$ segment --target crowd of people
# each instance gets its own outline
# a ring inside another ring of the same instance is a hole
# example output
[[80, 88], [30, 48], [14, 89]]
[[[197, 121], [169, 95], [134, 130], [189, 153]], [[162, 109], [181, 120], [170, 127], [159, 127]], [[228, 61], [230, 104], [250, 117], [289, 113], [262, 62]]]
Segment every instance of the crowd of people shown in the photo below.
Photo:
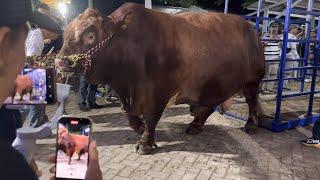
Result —
[[[276, 84], [279, 73], [279, 67], [281, 56], [282, 51], [283, 29], [283, 25], [278, 23], [272, 23], [268, 28], [268, 32], [263, 35], [262, 39], [267, 40], [264, 43], [264, 52], [266, 63], [266, 70], [265, 79], [272, 80], [262, 83], [261, 90], [263, 94], [272, 94], [276, 93], [277, 88]], [[312, 65], [313, 61], [317, 60], [315, 55], [316, 49], [315, 43], [316, 37], [316, 31], [314, 28], [310, 33], [310, 42], [308, 51], [308, 57], [305, 57], [306, 49], [306, 41], [295, 42], [291, 41], [287, 42], [286, 53], [286, 61], [285, 65], [286, 69], [298, 68], [290, 71], [285, 71], [285, 78], [292, 78], [292, 80], [284, 80], [283, 89], [286, 90], [291, 90], [288, 82], [294, 82], [294, 79], [298, 80], [304, 76], [301, 76], [305, 73], [304, 81], [308, 83], [311, 82], [312, 73], [312, 69], [306, 69], [305, 72], [297, 67], [301, 67], [305, 66], [303, 58], [307, 58], [307, 65]], [[316, 147], [320, 149], [320, 120], [313, 126], [313, 137], [300, 141], [303, 145]], [[288, 37], [289, 40], [303, 40], [307, 38], [305, 34], [305, 27], [292, 24], [289, 28]]]
[[[283, 31], [283, 25], [278, 23], [272, 23], [268, 28], [268, 32], [263, 35], [261, 38], [267, 41], [264, 41], [265, 51], [264, 51], [266, 62], [267, 60], [266, 67], [267, 65], [265, 79], [274, 80], [263, 83], [262, 88], [262, 93], [266, 94], [270, 94], [275, 93], [276, 89], [276, 80], [279, 76], [279, 67], [281, 56], [282, 47]], [[290, 71], [285, 71], [285, 78], [292, 78], [289, 80], [284, 80], [284, 84], [283, 86], [284, 90], [291, 90], [289, 83], [302, 77], [304, 70], [297, 68], [304, 66], [305, 50], [306, 45], [306, 41], [297, 42], [289, 41], [286, 48], [286, 62], [285, 66], [287, 70], [291, 68], [293, 69]], [[305, 27], [293, 24], [289, 27], [288, 38], [290, 40], [302, 40], [306, 38], [305, 33]], [[314, 53], [315, 43], [311, 40], [315, 40], [316, 36], [316, 31], [311, 29], [310, 38], [309, 52], [308, 59], [308, 65], [312, 64], [315, 56]], [[311, 82], [311, 78], [312, 70], [308, 69], [305, 73], [306, 75], [304, 81], [307, 82]]]

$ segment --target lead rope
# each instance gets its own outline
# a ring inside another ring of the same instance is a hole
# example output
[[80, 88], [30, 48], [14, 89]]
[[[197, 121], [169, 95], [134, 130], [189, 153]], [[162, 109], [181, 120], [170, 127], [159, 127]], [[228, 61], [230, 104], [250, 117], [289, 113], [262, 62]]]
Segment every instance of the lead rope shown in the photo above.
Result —
[[[84, 68], [82, 73], [85, 75], [91, 67], [92, 63], [92, 59], [96, 57], [97, 53], [102, 49], [104, 48], [108, 41], [109, 41], [114, 37], [115, 33], [112, 33], [112, 34], [93, 47], [84, 54], [76, 54], [68, 56], [32, 56], [31, 59], [32, 60], [41, 67], [46, 67], [53, 68], [54, 66], [54, 60], [56, 59], [60, 59], [65, 60], [65, 62], [70, 66], [68, 67], [74, 68], [78, 66], [80, 62], [84, 60]], [[125, 23], [121, 26], [121, 30], [123, 31], [128, 28], [129, 21], [125, 19]], [[64, 71], [62, 70], [61, 72], [63, 76]]]
[[[31, 61], [32, 61], [38, 66], [44, 68], [53, 68], [55, 67], [54, 62], [55, 59], [60, 59], [67, 63], [70, 68], [76, 68], [80, 63], [84, 61], [84, 68], [82, 73], [85, 75], [91, 68], [92, 63], [92, 59], [95, 58], [100, 50], [104, 48], [108, 41], [109, 41], [113, 38], [113, 34], [112, 34], [93, 47], [84, 54], [75, 54], [68, 56], [47, 55], [45, 56], [30, 56]], [[61, 73], [67, 73], [62, 70]]]

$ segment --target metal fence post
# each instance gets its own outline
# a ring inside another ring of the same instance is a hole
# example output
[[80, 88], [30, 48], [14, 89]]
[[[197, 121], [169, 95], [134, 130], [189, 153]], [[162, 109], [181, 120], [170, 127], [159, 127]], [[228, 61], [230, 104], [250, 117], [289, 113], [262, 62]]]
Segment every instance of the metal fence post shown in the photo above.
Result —
[[281, 108], [282, 98], [283, 84], [285, 76], [286, 57], [286, 51], [288, 40], [288, 32], [290, 24], [291, 7], [292, 1], [293, 0], [287, 0], [286, 8], [285, 21], [284, 30], [282, 47], [280, 65], [280, 71], [278, 84], [277, 97], [276, 106], [275, 123], [280, 123], [281, 119], [280, 121]]
[[[307, 20], [305, 32], [306, 36], [305, 36], [307, 39], [305, 47], [305, 54], [303, 64], [303, 66], [307, 66], [308, 64], [309, 51], [310, 41], [310, 32], [312, 28], [311, 16], [310, 14], [306, 14], [306, 20]], [[302, 72], [302, 77], [301, 81], [300, 90], [302, 92], [304, 91], [305, 79], [307, 71], [307, 69], [303, 69]], [[312, 11], [313, 7], [313, 0], [308, 0], [307, 12], [308, 11]]]
[[264, 1], [265, 0], [259, 0], [258, 5], [257, 12], [256, 27], [256, 31], [259, 32], [260, 17], [261, 8], [262, 4]]
[[227, 14], [228, 12], [228, 6], [229, 0], [225, 0], [224, 14]]
[[93, 8], [93, 4], [92, 0], [88, 0], [88, 6], [89, 8]]
[[317, 73], [319, 57], [320, 49], [319, 51], [320, 45], [319, 47], [320, 31], [320, 23], [318, 23], [317, 32], [317, 37], [316, 37], [314, 57], [312, 65], [313, 66], [312, 73], [312, 78], [310, 92], [309, 103], [308, 107], [308, 111], [307, 116], [312, 116], [313, 107], [314, 99], [315, 90], [316, 82]]

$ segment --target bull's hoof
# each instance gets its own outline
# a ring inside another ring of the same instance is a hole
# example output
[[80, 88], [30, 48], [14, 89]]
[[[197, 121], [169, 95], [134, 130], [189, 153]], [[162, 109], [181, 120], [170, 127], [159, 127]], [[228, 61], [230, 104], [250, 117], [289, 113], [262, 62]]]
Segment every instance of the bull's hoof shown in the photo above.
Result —
[[157, 145], [155, 144], [152, 146], [151, 146], [144, 142], [140, 141], [139, 140], [135, 147], [135, 152], [139, 154], [140, 155], [144, 155], [151, 154], [157, 147]]
[[256, 134], [257, 133], [258, 125], [256, 124], [246, 124], [242, 129], [243, 131], [249, 134]]
[[191, 126], [189, 125], [186, 131], [187, 134], [192, 135], [196, 135], [202, 132], [203, 131], [202, 128], [198, 127]]

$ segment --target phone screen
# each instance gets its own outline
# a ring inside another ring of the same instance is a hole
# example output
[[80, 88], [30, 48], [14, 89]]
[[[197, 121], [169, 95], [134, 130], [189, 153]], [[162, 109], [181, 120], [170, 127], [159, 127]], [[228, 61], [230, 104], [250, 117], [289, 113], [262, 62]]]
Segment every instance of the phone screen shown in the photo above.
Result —
[[91, 122], [88, 118], [84, 118], [62, 117], [59, 121], [58, 126], [57, 139], [56, 158], [57, 156], [56, 163], [56, 179], [84, 179], [86, 173], [88, 162], [88, 152], [89, 144], [91, 133]]
[[18, 75], [15, 80], [14, 83], [14, 87], [11, 92], [9, 97], [5, 100], [4, 104], [47, 104], [47, 100], [52, 101], [53, 97], [53, 80], [52, 76], [48, 70], [44, 69], [30, 69], [27, 68], [23, 69], [22, 75]]

